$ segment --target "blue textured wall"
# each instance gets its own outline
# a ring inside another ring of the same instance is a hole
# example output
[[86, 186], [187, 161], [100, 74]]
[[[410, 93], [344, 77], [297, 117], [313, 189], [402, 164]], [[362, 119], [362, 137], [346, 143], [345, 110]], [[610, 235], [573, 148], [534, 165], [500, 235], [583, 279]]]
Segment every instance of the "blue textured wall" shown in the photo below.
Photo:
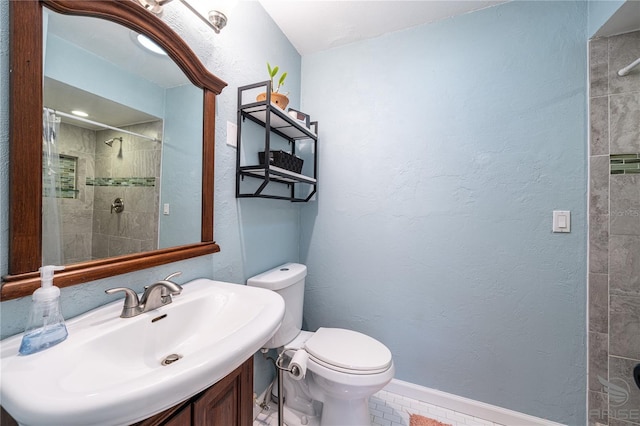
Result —
[[[319, 202], [303, 207], [301, 260], [309, 266], [304, 319], [311, 331], [320, 326], [346, 327], [368, 333], [388, 345], [394, 356], [399, 379], [545, 418], [576, 425], [585, 423], [586, 176], [587, 11], [585, 2], [513, 2], [454, 18], [303, 57], [303, 109], [320, 122], [320, 183]], [[551, 234], [551, 217], [554, 209], [572, 210], [572, 233]]]

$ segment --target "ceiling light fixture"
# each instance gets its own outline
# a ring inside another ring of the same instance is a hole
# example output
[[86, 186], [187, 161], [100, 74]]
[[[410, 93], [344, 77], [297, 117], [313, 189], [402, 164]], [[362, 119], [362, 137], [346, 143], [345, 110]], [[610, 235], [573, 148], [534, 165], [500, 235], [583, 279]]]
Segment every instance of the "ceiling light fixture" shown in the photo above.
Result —
[[138, 0], [138, 4], [139, 3], [146, 9], [156, 14], [160, 14], [162, 11], [162, 7], [166, 4], [173, 0]]
[[167, 56], [167, 54], [164, 50], [148, 37], [142, 34], [136, 34], [136, 40], [141, 46], [155, 54], [165, 56]]
[[[199, 18], [213, 29], [216, 34], [219, 34], [222, 29], [227, 25], [229, 12], [236, 4], [238, 0], [180, 0], [183, 4]], [[156, 14], [160, 14], [164, 5], [173, 0], [137, 0], [144, 8]]]
[[230, 10], [234, 7], [238, 0], [181, 0], [181, 2], [204, 22], [208, 24], [218, 35], [227, 24]]
[[74, 115], [81, 117], [87, 117], [89, 116], [88, 113], [85, 112], [81, 110], [73, 110], [70, 112]]
[[219, 34], [221, 29], [225, 27], [227, 23], [227, 19], [226, 15], [221, 12], [217, 10], [210, 10], [208, 13], [208, 19], [212, 27], [217, 34]]

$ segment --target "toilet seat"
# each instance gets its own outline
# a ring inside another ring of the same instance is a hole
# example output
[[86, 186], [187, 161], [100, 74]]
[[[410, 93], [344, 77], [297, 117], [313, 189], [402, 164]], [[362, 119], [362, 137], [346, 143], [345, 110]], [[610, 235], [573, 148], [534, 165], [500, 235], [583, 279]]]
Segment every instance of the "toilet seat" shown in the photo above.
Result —
[[360, 375], [377, 374], [388, 370], [392, 364], [392, 354], [385, 345], [369, 336], [352, 330], [333, 328], [319, 328], [304, 344], [304, 348], [308, 353], [311, 360], [329, 369], [344, 373]]

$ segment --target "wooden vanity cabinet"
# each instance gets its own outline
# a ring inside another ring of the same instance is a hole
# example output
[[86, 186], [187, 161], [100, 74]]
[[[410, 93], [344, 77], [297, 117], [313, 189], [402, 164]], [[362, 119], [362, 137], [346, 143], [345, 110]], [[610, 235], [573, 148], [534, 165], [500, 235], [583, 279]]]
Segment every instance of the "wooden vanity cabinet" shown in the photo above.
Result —
[[198, 394], [188, 400], [150, 418], [137, 423], [132, 426], [251, 426], [253, 422], [253, 358], [251, 358], [227, 376], [209, 388]]
[[4, 408], [0, 407], [0, 426], [18, 426], [18, 424], [9, 414]]

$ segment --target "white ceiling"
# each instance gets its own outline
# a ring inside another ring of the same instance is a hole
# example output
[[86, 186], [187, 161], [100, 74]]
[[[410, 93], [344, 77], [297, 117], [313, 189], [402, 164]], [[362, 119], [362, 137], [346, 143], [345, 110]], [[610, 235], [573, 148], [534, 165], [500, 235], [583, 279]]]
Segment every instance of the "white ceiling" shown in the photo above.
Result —
[[[90, 118], [111, 126], [122, 127], [130, 125], [155, 121], [159, 118], [134, 109], [61, 82], [45, 76], [43, 88], [43, 106], [58, 111], [69, 113], [74, 110], [80, 109], [90, 114]], [[103, 130], [105, 126], [100, 126], [66, 117], [60, 117], [63, 122], [68, 123], [91, 130]]]
[[417, 0], [407, 1], [371, 0], [367, 1], [357, 0], [258, 0], [301, 55], [309, 54], [411, 27], [444, 19], [496, 5], [508, 1], [504, 0], [487, 1], [483, 0]]

